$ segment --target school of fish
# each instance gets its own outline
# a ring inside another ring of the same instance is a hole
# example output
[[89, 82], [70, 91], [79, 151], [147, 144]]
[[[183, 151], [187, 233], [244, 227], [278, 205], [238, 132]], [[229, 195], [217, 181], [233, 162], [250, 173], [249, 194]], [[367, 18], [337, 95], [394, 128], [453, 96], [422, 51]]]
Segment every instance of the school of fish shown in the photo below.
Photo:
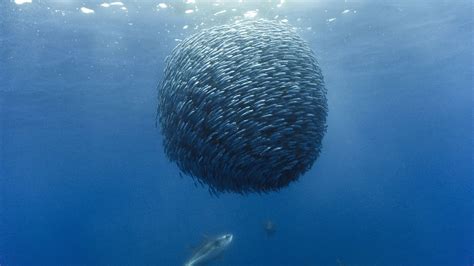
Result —
[[325, 85], [321, 71], [314, 54], [308, 45], [288, 23], [260, 19], [239, 21], [202, 30], [180, 42], [167, 59], [163, 78], [158, 90], [158, 120], [161, 126], [165, 153], [171, 161], [176, 163], [182, 172], [194, 178], [201, 184], [207, 184], [211, 193], [230, 192], [245, 193], [274, 191], [285, 187], [311, 168], [321, 151], [323, 137], [326, 131], [326, 121], [328, 110]]

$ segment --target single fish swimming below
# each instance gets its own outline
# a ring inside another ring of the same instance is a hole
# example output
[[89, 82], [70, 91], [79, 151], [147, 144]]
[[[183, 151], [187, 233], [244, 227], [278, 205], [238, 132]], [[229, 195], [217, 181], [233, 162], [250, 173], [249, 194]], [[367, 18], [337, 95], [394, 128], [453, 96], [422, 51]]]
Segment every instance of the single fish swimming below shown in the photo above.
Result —
[[201, 246], [197, 249], [191, 257], [183, 266], [198, 266], [210, 261], [218, 256], [229, 246], [233, 239], [233, 234], [225, 234], [215, 238], [211, 239], [207, 241]]

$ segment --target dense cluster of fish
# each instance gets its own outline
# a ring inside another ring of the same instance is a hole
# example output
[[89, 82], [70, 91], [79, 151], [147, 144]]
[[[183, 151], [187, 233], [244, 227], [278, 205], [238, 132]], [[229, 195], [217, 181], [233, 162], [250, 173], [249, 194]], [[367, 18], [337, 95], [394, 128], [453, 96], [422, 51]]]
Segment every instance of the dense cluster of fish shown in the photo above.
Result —
[[164, 138], [165, 153], [185, 173], [208, 185], [211, 192], [236, 192], [241, 193], [274, 191], [286, 186], [310, 168], [320, 153], [322, 139], [326, 129], [327, 105], [326, 92], [322, 74], [313, 53], [309, 47], [288, 24], [260, 19], [262, 20], [245, 20], [206, 29], [189, 37], [179, 44], [167, 59], [164, 77], [159, 89], [158, 117]]

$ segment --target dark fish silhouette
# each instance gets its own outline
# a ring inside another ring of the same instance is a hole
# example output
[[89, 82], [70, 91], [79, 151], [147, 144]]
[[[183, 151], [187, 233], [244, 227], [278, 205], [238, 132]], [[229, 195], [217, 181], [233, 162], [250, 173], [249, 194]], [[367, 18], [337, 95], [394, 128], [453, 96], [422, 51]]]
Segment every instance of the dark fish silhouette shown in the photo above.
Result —
[[267, 220], [264, 224], [264, 229], [268, 237], [270, 237], [274, 235], [276, 231], [276, 227], [274, 223], [270, 220]]

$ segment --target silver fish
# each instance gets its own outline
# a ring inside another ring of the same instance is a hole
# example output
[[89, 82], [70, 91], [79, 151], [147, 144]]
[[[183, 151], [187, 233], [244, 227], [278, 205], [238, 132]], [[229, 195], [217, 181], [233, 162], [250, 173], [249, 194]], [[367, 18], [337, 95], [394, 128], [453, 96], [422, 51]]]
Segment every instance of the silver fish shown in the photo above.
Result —
[[201, 265], [210, 261], [214, 259], [227, 249], [231, 243], [233, 239], [233, 234], [225, 234], [212, 239], [207, 241], [199, 247], [189, 259], [185, 262], [184, 266], [196, 266]]

